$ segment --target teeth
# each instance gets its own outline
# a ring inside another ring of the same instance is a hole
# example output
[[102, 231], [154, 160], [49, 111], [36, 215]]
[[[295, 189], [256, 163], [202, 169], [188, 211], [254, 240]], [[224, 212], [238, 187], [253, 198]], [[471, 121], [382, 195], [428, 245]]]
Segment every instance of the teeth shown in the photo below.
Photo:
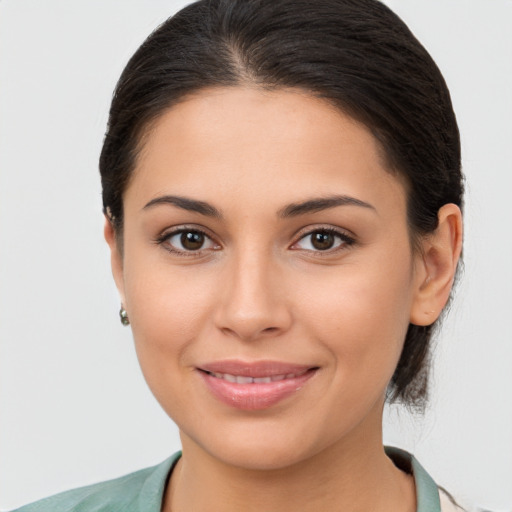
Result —
[[[236, 382], [239, 384], [249, 384], [254, 382], [254, 379], [250, 377], [240, 376], [236, 376]], [[227, 373], [226, 376], [227, 378]]]
[[272, 382], [272, 381], [271, 377], [265, 377], [261, 378], [254, 378], [253, 381], [255, 383], [268, 383]]
[[290, 379], [295, 378], [304, 374], [308, 370], [305, 370], [296, 374], [293, 373], [254, 378], [247, 376], [237, 376], [225, 373], [211, 372], [214, 377], [222, 379], [232, 383], [242, 384], [263, 383], [269, 383], [279, 381], [286, 379]]

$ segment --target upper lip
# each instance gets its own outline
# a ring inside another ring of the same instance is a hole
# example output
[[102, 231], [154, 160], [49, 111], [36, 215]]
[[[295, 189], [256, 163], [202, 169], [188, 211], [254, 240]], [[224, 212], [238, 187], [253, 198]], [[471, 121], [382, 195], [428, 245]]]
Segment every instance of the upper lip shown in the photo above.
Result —
[[316, 366], [295, 364], [291, 363], [269, 360], [248, 362], [237, 360], [221, 360], [200, 365], [197, 369], [212, 373], [219, 373], [228, 374], [236, 376], [245, 376], [254, 378], [303, 373], [308, 370], [313, 368], [317, 368]]

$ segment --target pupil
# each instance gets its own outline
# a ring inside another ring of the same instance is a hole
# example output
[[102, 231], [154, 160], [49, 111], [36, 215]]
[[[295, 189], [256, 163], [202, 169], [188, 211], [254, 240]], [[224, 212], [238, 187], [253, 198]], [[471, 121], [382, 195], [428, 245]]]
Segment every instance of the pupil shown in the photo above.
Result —
[[322, 250], [326, 250], [331, 248], [334, 244], [334, 237], [332, 234], [328, 233], [317, 232], [312, 235], [312, 245], [317, 249]]
[[204, 236], [202, 233], [194, 232], [184, 232], [181, 236], [181, 241], [182, 245], [185, 249], [192, 250], [197, 250], [201, 248], [204, 242]]

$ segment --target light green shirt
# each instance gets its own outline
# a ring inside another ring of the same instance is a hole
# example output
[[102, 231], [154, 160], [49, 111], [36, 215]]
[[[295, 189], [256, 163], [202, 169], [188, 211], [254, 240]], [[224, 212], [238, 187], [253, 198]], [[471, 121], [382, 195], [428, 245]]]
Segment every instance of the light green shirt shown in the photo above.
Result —
[[[174, 466], [181, 456], [180, 451], [158, 465], [141, 470], [116, 479], [64, 492], [20, 508], [12, 512], [161, 512], [163, 495], [168, 478]], [[417, 497], [417, 512], [441, 512], [439, 489], [427, 472], [411, 454], [396, 448], [386, 447], [386, 452], [399, 468], [411, 473], [415, 481]]]

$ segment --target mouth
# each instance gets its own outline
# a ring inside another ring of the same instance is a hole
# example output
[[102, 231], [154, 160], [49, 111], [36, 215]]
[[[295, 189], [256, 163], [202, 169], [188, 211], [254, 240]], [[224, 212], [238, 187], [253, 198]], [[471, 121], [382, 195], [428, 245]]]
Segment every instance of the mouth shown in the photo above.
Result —
[[295, 394], [300, 391], [308, 380], [315, 375], [319, 368], [318, 366], [308, 366], [269, 361], [250, 363], [234, 361], [221, 361], [201, 366], [197, 368], [202, 379], [206, 386], [216, 399], [231, 407], [244, 410], [259, 410], [268, 408]]
[[213, 372], [205, 372], [216, 378], [223, 379], [227, 381], [232, 383], [243, 384], [258, 384], [276, 382], [281, 381], [287, 379], [292, 379], [297, 378], [305, 374], [310, 369], [307, 369], [297, 373], [280, 374], [268, 376], [260, 377], [253, 377], [246, 375], [235, 375], [227, 373]]

